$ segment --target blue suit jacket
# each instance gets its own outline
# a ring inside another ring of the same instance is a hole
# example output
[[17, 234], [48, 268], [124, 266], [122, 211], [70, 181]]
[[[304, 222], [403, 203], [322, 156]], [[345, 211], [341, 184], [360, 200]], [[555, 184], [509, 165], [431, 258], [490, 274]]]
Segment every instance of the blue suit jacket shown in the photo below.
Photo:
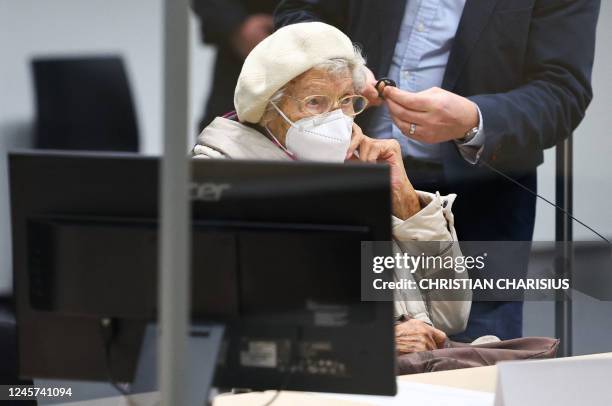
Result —
[[[481, 109], [485, 125], [486, 139], [482, 157], [495, 167], [518, 175], [528, 173], [543, 161], [543, 149], [551, 147], [569, 136], [579, 124], [592, 97], [590, 81], [594, 55], [595, 32], [600, 0], [467, 0], [450, 57], [442, 87], [473, 100]], [[277, 26], [305, 21], [320, 20], [336, 26], [345, 32], [353, 41], [362, 45], [369, 66], [377, 77], [385, 76], [389, 69], [406, 4], [404, 0], [283, 0], [276, 10], [275, 21]], [[449, 178], [479, 176], [480, 172], [463, 161], [453, 143], [444, 145], [444, 163]], [[365, 114], [360, 119], [362, 124], [370, 118]]]

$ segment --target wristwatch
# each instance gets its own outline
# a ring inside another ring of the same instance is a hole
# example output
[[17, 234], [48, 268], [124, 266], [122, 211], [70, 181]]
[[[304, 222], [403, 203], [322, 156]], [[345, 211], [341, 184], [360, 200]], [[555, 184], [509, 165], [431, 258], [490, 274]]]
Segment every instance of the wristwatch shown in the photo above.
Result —
[[466, 143], [470, 141], [477, 135], [479, 131], [479, 127], [475, 127], [465, 133], [464, 137], [461, 138], [457, 140], [458, 142], [462, 143]]

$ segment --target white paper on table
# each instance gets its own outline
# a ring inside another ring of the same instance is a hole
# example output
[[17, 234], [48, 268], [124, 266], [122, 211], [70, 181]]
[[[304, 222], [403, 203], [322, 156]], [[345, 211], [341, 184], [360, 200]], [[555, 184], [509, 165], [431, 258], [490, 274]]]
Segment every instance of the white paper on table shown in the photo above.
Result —
[[444, 386], [435, 385], [402, 381], [397, 381], [398, 391], [396, 397], [384, 396], [358, 395], [313, 393], [313, 395], [329, 398], [357, 402], [374, 406], [407, 406], [411, 405], [428, 406], [493, 406], [494, 400], [494, 394], [492, 393], [461, 389]]
[[553, 359], [551, 360], [504, 362], [498, 364], [498, 377], [495, 402], [495, 406], [539, 406], [544, 405], [567, 406], [583, 405], [598, 406], [612, 406], [612, 390], [611, 385], [612, 359]]

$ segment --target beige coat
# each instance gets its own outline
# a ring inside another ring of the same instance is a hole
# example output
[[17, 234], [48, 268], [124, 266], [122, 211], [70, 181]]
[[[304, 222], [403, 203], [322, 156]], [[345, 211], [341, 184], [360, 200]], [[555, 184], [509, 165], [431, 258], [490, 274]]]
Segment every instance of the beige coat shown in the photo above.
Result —
[[[419, 241], [441, 241], [435, 248], [428, 247], [437, 251], [425, 254], [430, 255], [457, 256], [461, 255], [454, 226], [454, 219], [451, 209], [456, 195], [443, 196], [419, 191], [418, 195], [423, 207], [421, 211], [405, 221], [392, 216], [392, 231], [397, 249], [408, 253], [411, 249], [410, 242]], [[198, 136], [197, 143], [193, 149], [194, 158], [216, 158], [276, 160], [290, 160], [286, 153], [265, 136], [256, 130], [238, 122], [218, 117]], [[465, 329], [471, 305], [471, 294], [470, 290], [455, 292], [454, 300], [430, 300], [426, 292], [410, 291], [406, 290], [396, 294], [395, 311], [397, 317], [404, 315], [422, 320], [450, 334], [461, 332]], [[395, 278], [411, 278], [410, 272], [400, 274], [397, 270]], [[455, 278], [466, 278], [467, 276], [453, 272]]]

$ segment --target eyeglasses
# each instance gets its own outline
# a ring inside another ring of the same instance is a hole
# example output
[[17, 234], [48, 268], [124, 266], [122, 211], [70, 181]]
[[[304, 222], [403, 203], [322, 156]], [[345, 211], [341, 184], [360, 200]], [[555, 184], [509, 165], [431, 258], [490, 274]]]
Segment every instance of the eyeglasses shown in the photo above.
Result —
[[328, 95], [312, 95], [301, 99], [295, 98], [291, 96], [286, 96], [299, 103], [300, 110], [304, 113], [311, 115], [325, 114], [330, 111], [337, 105], [341, 108], [344, 114], [353, 117], [364, 111], [369, 101], [364, 96], [358, 95], [349, 95], [336, 100], [335, 102]]

